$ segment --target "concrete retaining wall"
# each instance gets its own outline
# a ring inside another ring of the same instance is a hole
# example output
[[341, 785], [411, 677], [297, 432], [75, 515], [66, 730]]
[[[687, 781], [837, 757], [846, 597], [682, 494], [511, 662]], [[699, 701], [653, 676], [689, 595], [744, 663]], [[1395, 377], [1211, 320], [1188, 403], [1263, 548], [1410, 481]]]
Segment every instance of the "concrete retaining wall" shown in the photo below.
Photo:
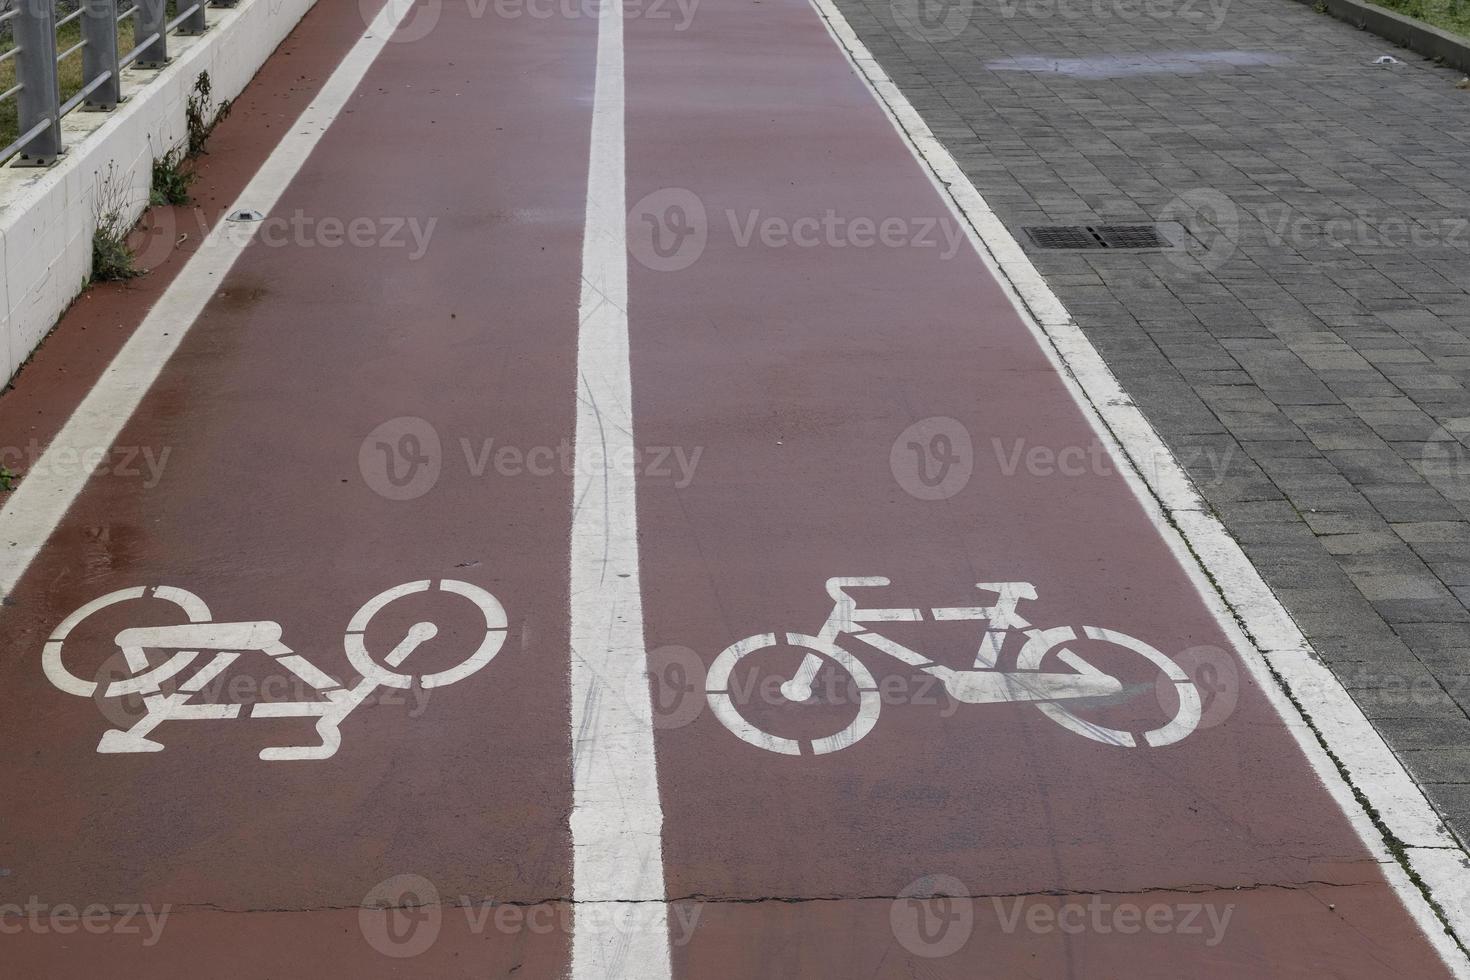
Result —
[[[123, 72], [123, 91], [130, 98], [112, 113], [74, 111], [61, 123], [67, 154], [51, 169], [0, 168], [0, 373], [7, 381], [56, 322], [90, 277], [92, 237], [99, 207], [99, 195], [120, 200], [131, 223], [147, 208], [152, 161], [186, 139], [185, 106], [200, 72], [209, 72], [216, 102], [235, 98], [316, 0], [242, 0], [236, 9], [209, 8], [209, 31], [198, 37], [169, 36], [171, 62], [161, 70], [128, 69]], [[102, 193], [110, 172], [112, 194]]]

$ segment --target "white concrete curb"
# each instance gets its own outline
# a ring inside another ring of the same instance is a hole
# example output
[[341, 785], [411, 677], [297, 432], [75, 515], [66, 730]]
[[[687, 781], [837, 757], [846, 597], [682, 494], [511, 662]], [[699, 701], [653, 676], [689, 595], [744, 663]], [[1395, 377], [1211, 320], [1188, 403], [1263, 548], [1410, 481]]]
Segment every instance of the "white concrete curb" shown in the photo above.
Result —
[[96, 221], [99, 184], [110, 167], [130, 224], [147, 208], [152, 161], [186, 138], [185, 112], [188, 96], [201, 72], [209, 72], [215, 102], [235, 98], [316, 0], [242, 0], [236, 8], [207, 8], [209, 31], [198, 37], [169, 36], [171, 62], [161, 70], [126, 69], [121, 84], [128, 100], [111, 113], [75, 111], [62, 120], [65, 155], [52, 169], [0, 167], [0, 365], [0, 379], [9, 380], [85, 285], [91, 270], [91, 241]]

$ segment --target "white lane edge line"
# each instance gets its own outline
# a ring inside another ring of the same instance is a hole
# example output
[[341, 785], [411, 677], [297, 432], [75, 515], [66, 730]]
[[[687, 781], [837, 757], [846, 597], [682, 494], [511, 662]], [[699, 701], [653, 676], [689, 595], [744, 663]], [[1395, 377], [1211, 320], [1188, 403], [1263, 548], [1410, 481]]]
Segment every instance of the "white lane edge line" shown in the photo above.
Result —
[[[0, 595], [8, 595], [59, 525], [91, 474], [84, 465], [60, 465], [57, 459], [83, 460], [87, 453], [110, 448], [261, 224], [220, 221], [210, 232], [131, 335], [0, 510]], [[412, 0], [390, 0], [349, 50], [312, 102], [304, 109], [228, 210], [250, 208], [268, 215], [326, 131], [346, 105], [366, 73], [412, 5]]]
[[[1457, 977], [1470, 977], [1470, 961], [1390, 851], [1384, 837], [1352, 793], [1355, 785], [1404, 847], [1410, 866], [1425, 884], [1461, 942], [1470, 941], [1470, 891], [1465, 854], [1420, 789], [1331, 671], [1320, 661], [1293, 620], [1232, 537], [1201, 500], [1180, 464], [1132, 401], [1012, 235], [830, 0], [810, 0], [833, 38], [956, 217], [1111, 454], [1122, 463], [1120, 471], [1329, 792], [1336, 801], [1427, 938]], [[1308, 726], [1292, 698], [1303, 707], [1353, 781], [1349, 786]]]
[[570, 818], [573, 852], [572, 980], [668, 980], [671, 973], [662, 846], [662, 816], [655, 754], [651, 691], [647, 671], [637, 536], [636, 473], [628, 463], [634, 450], [628, 302], [623, 16], [622, 0], [605, 0], [599, 18], [578, 324], [576, 415], [570, 558], [570, 663], [573, 806]]

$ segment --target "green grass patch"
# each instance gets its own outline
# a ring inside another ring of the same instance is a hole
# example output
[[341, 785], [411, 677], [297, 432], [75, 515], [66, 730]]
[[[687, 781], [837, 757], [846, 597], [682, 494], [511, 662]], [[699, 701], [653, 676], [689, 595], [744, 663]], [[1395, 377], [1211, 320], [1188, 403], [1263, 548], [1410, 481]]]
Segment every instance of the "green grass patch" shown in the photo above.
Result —
[[150, 205], [184, 205], [190, 202], [189, 187], [196, 175], [192, 167], [186, 165], [188, 148], [181, 146], [152, 161]]
[[133, 278], [142, 274], [135, 264], [135, 257], [126, 240], [134, 224], [127, 219], [127, 194], [125, 185], [117, 176], [114, 164], [109, 164], [108, 169], [99, 176], [97, 183], [95, 226], [92, 247], [92, 281], [115, 281]]
[[1470, 0], [1368, 0], [1373, 4], [1416, 19], [1449, 32], [1455, 33], [1470, 39]]
[[[61, 103], [70, 98], [83, 87], [82, 68], [83, 50], [79, 49], [59, 63], [58, 69]], [[19, 136], [17, 99], [13, 96], [0, 103], [0, 148], [7, 146]], [[79, 42], [81, 38], [81, 23], [79, 18], [57, 30], [57, 53], [59, 54]], [[0, 92], [6, 91], [16, 83], [16, 57], [0, 63]], [[126, 56], [133, 48], [133, 28], [130, 20], [119, 26], [118, 35], [119, 57]], [[0, 54], [14, 47], [13, 37], [0, 40]]]

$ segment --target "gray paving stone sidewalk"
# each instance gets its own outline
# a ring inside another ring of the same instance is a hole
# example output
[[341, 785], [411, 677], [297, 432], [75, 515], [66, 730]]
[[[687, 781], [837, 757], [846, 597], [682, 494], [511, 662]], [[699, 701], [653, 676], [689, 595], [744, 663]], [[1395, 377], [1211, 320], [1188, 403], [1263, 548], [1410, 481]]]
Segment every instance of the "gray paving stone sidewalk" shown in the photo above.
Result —
[[[1461, 76], [1288, 0], [836, 0], [847, 19], [1019, 240], [1291, 613], [1464, 841], [1470, 838], [1470, 245], [1470, 92], [1454, 87]], [[1194, 233], [1186, 249], [1173, 252], [1047, 251], [1031, 247], [1024, 226], [1181, 221]], [[1385, 53], [1404, 63], [1373, 65]]]

